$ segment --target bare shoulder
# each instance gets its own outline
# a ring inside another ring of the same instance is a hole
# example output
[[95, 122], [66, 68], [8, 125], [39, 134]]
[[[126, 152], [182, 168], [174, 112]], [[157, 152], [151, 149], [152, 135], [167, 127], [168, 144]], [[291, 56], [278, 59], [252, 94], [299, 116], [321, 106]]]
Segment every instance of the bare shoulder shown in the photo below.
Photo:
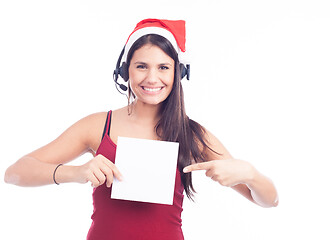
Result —
[[[207, 150], [207, 154], [208, 160], [225, 159], [229, 159], [233, 158], [231, 155], [219, 139], [209, 131], [206, 128], [205, 131], [205, 137], [210, 147], [213, 151], [210, 150]], [[218, 153], [220, 154], [215, 154]]]
[[100, 123], [105, 121], [107, 116], [107, 112], [97, 112], [99, 113], [94, 113], [87, 116], [79, 120], [77, 123], [88, 128], [88, 126], [94, 126], [100, 124]]
[[104, 128], [107, 116], [107, 112], [97, 112], [99, 113], [94, 113], [87, 116], [83, 118], [72, 126], [77, 125], [77, 129], [84, 137], [82, 138], [86, 140], [85, 144], [93, 151], [96, 151], [101, 141], [102, 135]]
[[101, 112], [97, 113], [94, 113], [87, 116], [79, 120], [66, 130], [69, 131], [77, 131], [82, 133], [86, 133], [90, 134], [95, 132], [99, 130], [100, 127], [101, 129], [101, 125], [105, 123], [107, 112]]

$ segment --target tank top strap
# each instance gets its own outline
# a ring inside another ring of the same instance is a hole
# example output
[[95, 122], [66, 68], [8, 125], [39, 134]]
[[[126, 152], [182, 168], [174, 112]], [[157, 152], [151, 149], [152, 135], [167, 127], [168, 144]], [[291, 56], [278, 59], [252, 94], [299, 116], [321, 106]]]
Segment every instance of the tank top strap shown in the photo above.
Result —
[[103, 139], [106, 133], [109, 137], [110, 135], [110, 131], [111, 121], [112, 115], [112, 111], [110, 110], [107, 115], [106, 122], [105, 124], [103, 133], [102, 138]]

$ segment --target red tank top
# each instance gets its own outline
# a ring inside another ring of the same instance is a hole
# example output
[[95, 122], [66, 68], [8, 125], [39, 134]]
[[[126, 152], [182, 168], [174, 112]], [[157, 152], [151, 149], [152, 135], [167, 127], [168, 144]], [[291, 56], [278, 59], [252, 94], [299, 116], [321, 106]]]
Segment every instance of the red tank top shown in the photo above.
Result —
[[[183, 198], [183, 191], [184, 189], [182, 184], [179, 170], [177, 168], [176, 175], [173, 205], [169, 205], [131, 201], [125, 200], [111, 199], [111, 188], [107, 188], [105, 184], [93, 189], [93, 202], [94, 210], [91, 218], [93, 221], [87, 236], [87, 240], [172, 240], [182, 240], [184, 239], [181, 227], [181, 217]], [[105, 127], [105, 132], [96, 154], [101, 154], [114, 163], [115, 163], [116, 145], [110, 138], [108, 133], [110, 129], [111, 115], [111, 110], [108, 115]]]

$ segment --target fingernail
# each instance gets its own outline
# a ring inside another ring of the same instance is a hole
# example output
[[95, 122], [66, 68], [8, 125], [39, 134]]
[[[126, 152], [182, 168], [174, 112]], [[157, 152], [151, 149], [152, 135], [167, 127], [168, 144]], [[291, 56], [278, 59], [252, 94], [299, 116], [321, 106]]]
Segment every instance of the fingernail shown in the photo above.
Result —
[[184, 168], [183, 171], [185, 173], [189, 170], [186, 168]]

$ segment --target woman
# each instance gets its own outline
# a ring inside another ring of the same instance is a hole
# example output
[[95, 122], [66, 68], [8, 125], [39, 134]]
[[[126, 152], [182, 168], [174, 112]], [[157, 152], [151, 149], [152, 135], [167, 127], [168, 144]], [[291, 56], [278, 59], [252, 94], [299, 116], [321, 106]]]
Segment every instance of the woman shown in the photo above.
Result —
[[[128, 83], [129, 101], [128, 106], [106, 113], [96, 113], [82, 119], [73, 125], [51, 143], [21, 158], [6, 171], [5, 182], [23, 186], [38, 186], [54, 183], [59, 184], [68, 182], [91, 183], [94, 188], [93, 194], [94, 210], [92, 217], [93, 221], [87, 239], [91, 240], [96, 239], [183, 239], [181, 227], [181, 215], [184, 190], [189, 199], [193, 197], [193, 189], [190, 172], [197, 170], [206, 170], [206, 175], [224, 186], [231, 187], [253, 202], [266, 208], [278, 205], [277, 191], [271, 181], [256, 170], [252, 165], [245, 161], [234, 159], [216, 137], [197, 123], [187, 117], [185, 112], [181, 79], [185, 76], [189, 77], [189, 66], [184, 66], [179, 60], [185, 49], [185, 21], [176, 21], [153, 19], [147, 19], [138, 23], [132, 34], [131, 34], [119, 59], [114, 74], [115, 81], [123, 91], [127, 87], [117, 82], [119, 74]], [[118, 136], [156, 140], [179, 142], [179, 153], [174, 192], [173, 205], [168, 205], [111, 199], [111, 186], [114, 178], [121, 180], [122, 176], [115, 164], [115, 155]], [[75, 158], [87, 152], [93, 153], [94, 158], [80, 166], [66, 165]]]

